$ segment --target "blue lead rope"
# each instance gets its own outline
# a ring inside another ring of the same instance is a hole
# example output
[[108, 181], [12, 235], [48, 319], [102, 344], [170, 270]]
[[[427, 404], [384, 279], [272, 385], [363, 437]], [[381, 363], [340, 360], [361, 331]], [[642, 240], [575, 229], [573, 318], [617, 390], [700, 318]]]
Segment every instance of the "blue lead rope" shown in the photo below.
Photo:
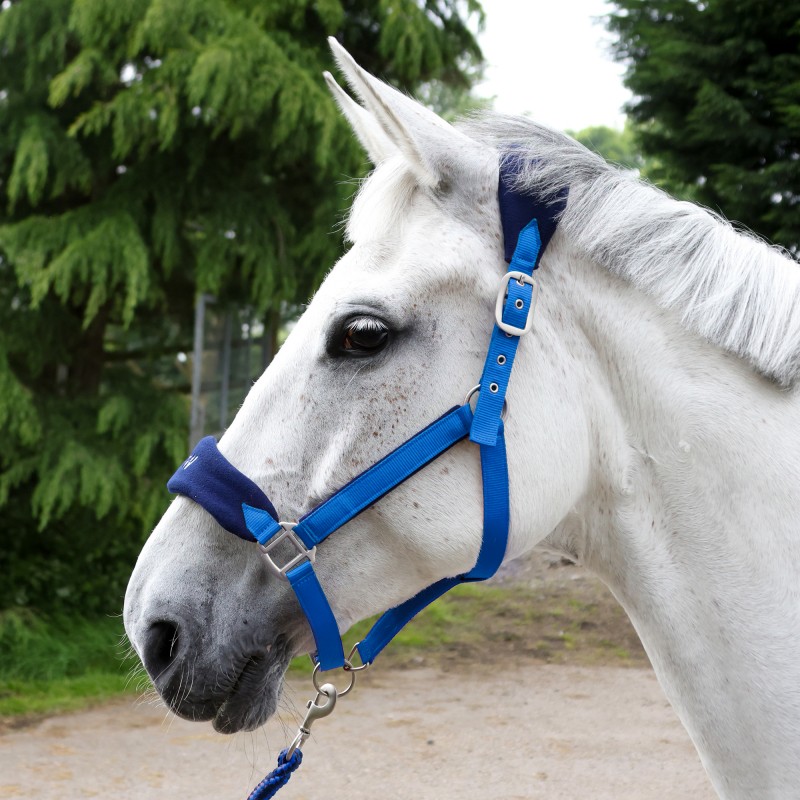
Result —
[[278, 766], [261, 781], [252, 791], [246, 800], [270, 800], [288, 781], [293, 773], [299, 766], [302, 761], [303, 755], [299, 749], [295, 749], [292, 755], [287, 760], [287, 750], [282, 750], [278, 758]]

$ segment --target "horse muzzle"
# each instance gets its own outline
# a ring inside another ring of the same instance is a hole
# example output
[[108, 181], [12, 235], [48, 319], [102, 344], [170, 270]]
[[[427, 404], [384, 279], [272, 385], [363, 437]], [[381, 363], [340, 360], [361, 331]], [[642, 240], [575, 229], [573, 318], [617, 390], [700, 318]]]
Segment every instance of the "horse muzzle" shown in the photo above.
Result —
[[[176, 517], [185, 514], [186, 509], [177, 508], [180, 514], [170, 511], [141, 555], [126, 592], [124, 618], [127, 635], [160, 697], [175, 714], [194, 721], [213, 720], [216, 729], [225, 733], [253, 729], [264, 723], [276, 708], [284, 674], [292, 656], [310, 644], [310, 633], [292, 593], [269, 573], [250, 548], [202, 520], [201, 536], [191, 512], [178, 523]], [[232, 561], [238, 568], [232, 581], [226, 571]]]

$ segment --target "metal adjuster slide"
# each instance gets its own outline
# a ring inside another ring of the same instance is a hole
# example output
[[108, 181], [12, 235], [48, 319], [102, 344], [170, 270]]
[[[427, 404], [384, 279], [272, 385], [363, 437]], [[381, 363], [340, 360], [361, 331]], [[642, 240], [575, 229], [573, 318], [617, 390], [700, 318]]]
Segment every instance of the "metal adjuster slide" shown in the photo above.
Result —
[[[276, 535], [265, 545], [258, 543], [259, 547], [270, 571], [278, 577], [287, 579], [287, 572], [305, 560], [315, 563], [316, 546], [309, 550], [293, 530], [297, 522], [278, 522], [282, 529], [280, 533]], [[298, 554], [291, 559], [283, 566], [279, 566], [269, 554], [279, 544], [284, 540], [288, 541], [298, 550]]]
[[[501, 280], [496, 302], [495, 315], [496, 324], [502, 330], [508, 334], [519, 337], [529, 332], [533, 323], [533, 313], [538, 286], [532, 277], [523, 272], [513, 270], [506, 273]], [[502, 318], [504, 307], [508, 293], [508, 286], [511, 280], [516, 280], [520, 285], [527, 284], [532, 285], [533, 291], [524, 329], [504, 322]]]

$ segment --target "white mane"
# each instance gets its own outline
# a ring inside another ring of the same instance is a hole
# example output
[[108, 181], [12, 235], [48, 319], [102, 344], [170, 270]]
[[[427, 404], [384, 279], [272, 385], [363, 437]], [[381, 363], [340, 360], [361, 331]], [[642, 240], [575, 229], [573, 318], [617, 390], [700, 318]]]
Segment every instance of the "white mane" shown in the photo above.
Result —
[[687, 202], [676, 201], [665, 193], [613, 167], [569, 137], [520, 117], [490, 114], [463, 123], [461, 129], [471, 137], [496, 147], [502, 156], [513, 151], [524, 163], [518, 186], [546, 197], [569, 185], [569, 201], [560, 226], [570, 244], [590, 258], [652, 296], [663, 307], [678, 310], [686, 326], [721, 347], [749, 361], [757, 371], [786, 387], [794, 383], [800, 372], [800, 268], [790, 257], [751, 234], [736, 231], [728, 222], [708, 210]]

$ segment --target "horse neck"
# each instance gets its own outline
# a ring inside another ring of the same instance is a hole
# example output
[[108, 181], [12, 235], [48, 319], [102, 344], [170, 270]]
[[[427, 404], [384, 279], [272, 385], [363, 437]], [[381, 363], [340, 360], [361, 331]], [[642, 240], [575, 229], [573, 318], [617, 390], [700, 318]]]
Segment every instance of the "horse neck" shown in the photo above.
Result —
[[789, 797], [800, 783], [800, 660], [796, 657], [800, 631], [800, 495], [796, 489], [800, 471], [799, 393], [780, 391], [739, 360], [684, 330], [675, 314], [659, 310], [649, 298], [596, 265], [567, 258], [547, 276], [552, 304], [562, 324], [580, 332], [594, 440], [590, 486], [577, 509], [552, 535], [548, 543], [574, 551], [608, 585], [631, 617], [664, 689], [694, 741], [718, 792], [725, 798]]

